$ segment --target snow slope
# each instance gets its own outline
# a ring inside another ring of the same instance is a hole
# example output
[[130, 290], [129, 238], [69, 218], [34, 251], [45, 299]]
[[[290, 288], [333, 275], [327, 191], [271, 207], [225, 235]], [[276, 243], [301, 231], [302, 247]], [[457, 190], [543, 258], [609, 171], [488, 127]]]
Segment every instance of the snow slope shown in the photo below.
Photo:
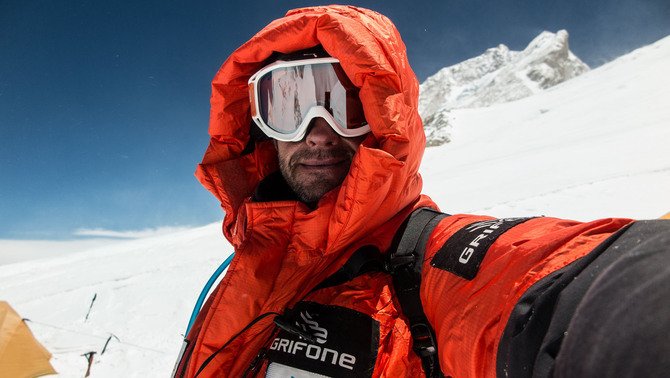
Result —
[[[451, 113], [454, 130], [452, 143], [427, 150], [421, 170], [426, 190], [446, 212], [475, 212], [499, 216], [548, 215], [586, 220], [606, 216], [653, 218], [670, 211], [670, 110], [670, 75], [666, 68], [670, 63], [670, 38], [666, 38], [602, 67], [528, 98], [487, 108], [458, 110]], [[214, 224], [172, 234], [121, 242], [65, 256], [0, 266], [0, 298], [9, 301], [21, 315], [32, 320], [28, 323], [38, 339], [53, 353], [52, 364], [64, 377], [81, 377], [87, 369], [83, 353], [96, 351], [91, 377], [162, 377], [170, 375], [190, 312], [200, 289], [218, 265], [232, 251], [221, 235], [220, 225]], [[100, 354], [111, 333], [119, 339], [112, 338], [104, 354]], [[96, 299], [86, 320], [94, 295]]]
[[[91, 377], [164, 377], [169, 375], [179, 350], [190, 313], [201, 288], [218, 265], [233, 250], [222, 237], [219, 223], [173, 234], [128, 241], [52, 259], [32, 261], [0, 266], [0, 298], [8, 301], [22, 317], [30, 319], [28, 325], [36, 336], [53, 354], [52, 365], [63, 377], [82, 377], [88, 364], [82, 354], [95, 350]], [[117, 337], [111, 339], [104, 354], [100, 354], [110, 334]]]
[[62, 255], [69, 254], [73, 252], [83, 251], [102, 246], [116, 243], [120, 240], [95, 238], [96, 239], [69, 240], [63, 241], [41, 240], [0, 240], [0, 265], [20, 262], [22, 261], [53, 257], [57, 255]]
[[513, 102], [479, 109], [459, 109], [450, 113], [450, 122], [454, 125], [452, 143], [427, 150], [421, 170], [425, 180], [424, 191], [435, 198], [445, 211], [485, 213], [499, 216], [548, 215], [584, 220], [610, 216], [653, 218], [670, 211], [670, 73], [667, 69], [670, 59], [670, 36], [656, 43], [633, 52], [610, 63], [536, 95]]

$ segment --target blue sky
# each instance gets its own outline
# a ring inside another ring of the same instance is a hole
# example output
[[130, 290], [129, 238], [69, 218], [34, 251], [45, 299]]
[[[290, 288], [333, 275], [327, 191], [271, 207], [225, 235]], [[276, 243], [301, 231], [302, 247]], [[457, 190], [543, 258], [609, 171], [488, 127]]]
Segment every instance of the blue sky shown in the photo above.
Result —
[[[230, 53], [266, 24], [293, 8], [319, 4], [311, 1], [83, 1], [22, 1], [0, 0], [0, 239], [67, 239], [76, 237], [77, 229], [100, 229], [122, 231], [161, 227], [192, 226], [214, 222], [222, 217], [218, 202], [196, 182], [193, 172], [206, 147], [211, 77]], [[442, 1], [355, 1], [350, 3], [376, 10], [393, 19], [407, 45], [410, 61], [421, 81], [442, 67], [457, 63], [502, 43], [521, 51], [540, 31], [566, 29], [570, 34], [571, 50], [593, 68], [630, 51], [670, 34], [670, 3], [666, 0], [580, 1], [446, 0]]]

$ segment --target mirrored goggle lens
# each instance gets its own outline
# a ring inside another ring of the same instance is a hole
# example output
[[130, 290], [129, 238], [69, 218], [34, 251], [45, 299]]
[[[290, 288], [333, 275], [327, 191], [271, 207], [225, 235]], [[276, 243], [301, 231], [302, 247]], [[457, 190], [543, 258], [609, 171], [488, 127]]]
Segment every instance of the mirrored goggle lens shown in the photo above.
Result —
[[346, 134], [347, 130], [357, 129], [366, 125], [358, 89], [351, 83], [338, 63], [319, 63], [288, 67], [277, 68], [265, 74], [258, 80], [257, 93], [257, 99], [259, 106], [260, 116], [265, 124], [277, 132], [284, 134], [290, 134], [297, 130], [302, 123], [310, 109], [316, 106], [320, 106], [326, 109], [334, 118], [339, 128]]

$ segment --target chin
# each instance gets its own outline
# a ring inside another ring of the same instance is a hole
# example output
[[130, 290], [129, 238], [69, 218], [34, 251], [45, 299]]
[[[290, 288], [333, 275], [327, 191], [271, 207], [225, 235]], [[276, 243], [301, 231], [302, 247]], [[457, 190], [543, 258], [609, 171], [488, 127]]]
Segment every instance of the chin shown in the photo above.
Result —
[[341, 184], [341, 181], [335, 182], [331, 182], [323, 180], [318, 180], [310, 183], [306, 185], [300, 185], [294, 186], [294, 190], [298, 196], [303, 202], [310, 203], [314, 203], [319, 201], [324, 195], [337, 187]]

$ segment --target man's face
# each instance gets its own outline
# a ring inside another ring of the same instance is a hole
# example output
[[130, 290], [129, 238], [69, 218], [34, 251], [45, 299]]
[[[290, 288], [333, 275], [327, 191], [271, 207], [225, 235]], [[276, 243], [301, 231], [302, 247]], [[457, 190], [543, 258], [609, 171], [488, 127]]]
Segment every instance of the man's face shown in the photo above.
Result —
[[296, 142], [289, 142], [275, 141], [278, 154], [280, 169], [286, 181], [302, 202], [309, 203], [315, 203], [326, 193], [340, 185], [348, 173], [353, 157], [361, 142], [365, 139], [366, 135], [350, 138], [340, 137], [323, 118], [314, 118], [311, 123], [309, 131], [303, 140]]

